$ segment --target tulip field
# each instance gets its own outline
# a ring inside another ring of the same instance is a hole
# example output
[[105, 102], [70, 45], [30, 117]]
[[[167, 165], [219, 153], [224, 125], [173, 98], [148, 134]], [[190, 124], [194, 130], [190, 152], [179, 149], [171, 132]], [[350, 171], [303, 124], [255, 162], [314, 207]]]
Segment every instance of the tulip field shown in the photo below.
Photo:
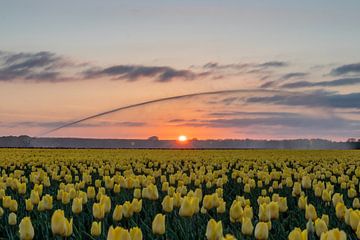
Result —
[[0, 222], [0, 239], [105, 239], [114, 240], [167, 239], [171, 240], [190, 239], [220, 240], [225, 239], [318, 239], [325, 240], [360, 239], [360, 202], [359, 198], [360, 160], [360, 152], [355, 150], [96, 150], [74, 149], [0, 149]]

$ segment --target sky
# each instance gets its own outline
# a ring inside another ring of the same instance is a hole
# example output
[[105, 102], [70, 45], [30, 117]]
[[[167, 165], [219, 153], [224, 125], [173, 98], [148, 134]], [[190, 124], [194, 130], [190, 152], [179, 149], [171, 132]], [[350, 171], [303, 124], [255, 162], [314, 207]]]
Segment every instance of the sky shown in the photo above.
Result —
[[[205, 139], [236, 138], [269, 139], [320, 138], [343, 140], [351, 137], [360, 138], [360, 17], [360, 4], [359, 0], [335, 1], [324, 0], [282, 1], [278, 0], [256, 1], [187, 1], [100, 1], [90, 0], [68, 1], [19, 1], [2, 1], [0, 11], [0, 135], [20, 135], [62, 137], [121, 138], [145, 138], [155, 135], [162, 139], [174, 139], [183, 134], [191, 138]], [[87, 120], [44, 135], [48, 131], [89, 116], [121, 107], [175, 96], [183, 97], [142, 105]], [[195, 93], [218, 92], [222, 93], [201, 94], [194, 96], [182, 96]]]

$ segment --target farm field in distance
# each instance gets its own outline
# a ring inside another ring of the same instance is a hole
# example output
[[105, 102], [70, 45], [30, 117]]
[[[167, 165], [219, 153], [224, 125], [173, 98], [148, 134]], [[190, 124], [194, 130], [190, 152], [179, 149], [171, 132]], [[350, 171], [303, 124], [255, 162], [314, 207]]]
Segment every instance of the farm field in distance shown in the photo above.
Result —
[[108, 150], [83, 149], [0, 149], [0, 200], [0, 239], [128, 239], [132, 240], [145, 239], [207, 239], [211, 240], [234, 239], [360, 239], [360, 203], [359, 198], [360, 152], [356, 150]]

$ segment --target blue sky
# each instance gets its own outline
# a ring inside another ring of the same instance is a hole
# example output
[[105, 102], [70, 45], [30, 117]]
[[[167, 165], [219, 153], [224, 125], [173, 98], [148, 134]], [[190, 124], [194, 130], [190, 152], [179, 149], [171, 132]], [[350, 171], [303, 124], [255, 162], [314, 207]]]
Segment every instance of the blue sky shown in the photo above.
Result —
[[[360, 1], [353, 0], [345, 1], [190, 1], [38, 1], [3, 1], [0, 10], [0, 67], [0, 92], [2, 100], [0, 104], [2, 122], [0, 129], [2, 134], [35, 134], [45, 126], [54, 125], [125, 104], [159, 98], [196, 92], [232, 89], [261, 89], [268, 87], [309, 93], [320, 92], [324, 95], [342, 95], [359, 93], [360, 31]], [[23, 54], [19, 61], [29, 61], [40, 57], [50, 65], [26, 66], [26, 73], [8, 72], [15, 66], [4, 62], [19, 53]], [[320, 131], [316, 134], [322, 137], [337, 139], [349, 136], [357, 136], [358, 132], [351, 133], [350, 129], [357, 125], [351, 122], [359, 116], [353, 113], [346, 131], [328, 134]], [[266, 135], [249, 133], [251, 137], [295, 137], [303, 131], [297, 129], [275, 136], [273, 131]], [[150, 125], [145, 129], [127, 129], [137, 134], [127, 134], [126, 137], [145, 137], [149, 134], [157, 135], [150, 130], [159, 128]], [[335, 111], [337, 122], [350, 118], [338, 107], [332, 106], [329, 118], [333, 118]], [[167, 137], [191, 130], [184, 128], [180, 129], [172, 125], [163, 135]], [[207, 124], [201, 132], [196, 124], [200, 137], [219, 136], [217, 129], [205, 136], [211, 127]], [[221, 137], [236, 137], [236, 125], [232, 120], [231, 131], [223, 130]], [[27, 125], [14, 130], [12, 123], [40, 123], [31, 129]], [[98, 136], [99, 132], [87, 135], [77, 127], [76, 136]], [[263, 67], [261, 63], [280, 62], [285, 64]], [[155, 114], [165, 122], [166, 113]], [[343, 66], [346, 71], [339, 74], [333, 74]], [[97, 99], [96, 103], [89, 106], [91, 99]], [[194, 112], [187, 111], [188, 115], [195, 116]], [[313, 137], [310, 133], [300, 137]], [[196, 126], [189, 123], [181, 126]], [[358, 111], [356, 105], [351, 111]], [[53, 106], [57, 106], [57, 111], [53, 111]], [[110, 137], [123, 137], [115, 134]], [[234, 105], [232, 111], [240, 106]]]

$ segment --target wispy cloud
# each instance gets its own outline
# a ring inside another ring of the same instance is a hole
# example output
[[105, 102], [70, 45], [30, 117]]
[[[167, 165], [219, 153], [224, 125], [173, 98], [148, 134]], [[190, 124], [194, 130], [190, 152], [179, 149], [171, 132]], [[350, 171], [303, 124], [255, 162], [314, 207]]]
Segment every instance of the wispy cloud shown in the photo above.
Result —
[[350, 74], [360, 74], [360, 63], [354, 63], [352, 64], [348, 64], [337, 67], [332, 69], [330, 73], [332, 75], [336, 76]]
[[154, 66], [132, 65], [117, 65], [102, 69], [90, 69], [84, 72], [84, 78], [91, 78], [107, 76], [111, 77], [114, 79], [133, 81], [139, 80], [141, 78], [152, 78], [159, 82], [168, 82], [172, 80], [177, 79], [194, 80], [196, 77], [205, 76], [208, 74], [206, 72], [198, 73], [188, 70], [179, 70], [166, 66]]
[[301, 81], [290, 83], [284, 84], [280, 87], [287, 88], [293, 88], [312, 87], [334, 87], [351, 85], [355, 85], [360, 84], [360, 78], [345, 78], [343, 79], [338, 79], [330, 81], [313, 82], [305, 81]]
[[196, 72], [186, 69], [177, 69], [167, 66], [122, 65], [115, 65], [108, 67], [101, 67], [85, 63], [76, 63], [64, 57], [51, 52], [23, 53], [24, 52], [17, 53], [0, 51], [0, 81], [7, 82], [17, 81], [36, 82], [48, 82], [52, 83], [59, 82], [85, 80], [97, 78], [101, 77], [113, 79], [132, 81], [148, 78], [158, 82], [169, 82], [173, 80], [192, 80], [210, 75], [206, 71]]
[[360, 93], [341, 94], [320, 91], [310, 94], [303, 94], [281, 95], [277, 95], [262, 97], [251, 97], [246, 100], [249, 103], [260, 103], [273, 104], [293, 106], [305, 106], [318, 107], [341, 108], [360, 108]]
[[21, 79], [23, 80], [45, 82], [54, 82], [65, 81], [69, 79], [63, 74], [63, 70], [67, 68], [81, 66], [74, 63], [63, 57], [57, 55], [53, 53], [44, 51], [35, 53], [16, 53], [0, 51], [0, 81], [12, 81]]

